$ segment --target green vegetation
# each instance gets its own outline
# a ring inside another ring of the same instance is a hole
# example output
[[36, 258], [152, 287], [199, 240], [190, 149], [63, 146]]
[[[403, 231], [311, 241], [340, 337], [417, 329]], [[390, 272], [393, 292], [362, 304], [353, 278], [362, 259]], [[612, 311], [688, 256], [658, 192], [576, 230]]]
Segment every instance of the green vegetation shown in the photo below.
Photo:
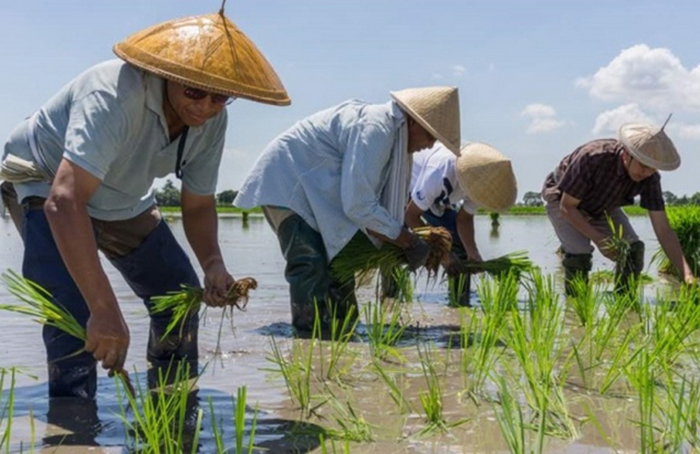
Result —
[[[700, 271], [700, 206], [687, 206], [685, 207], [671, 207], [667, 209], [668, 216], [670, 225], [678, 237], [681, 247], [691, 269], [696, 277]], [[655, 254], [653, 259], [659, 264], [659, 271], [670, 274], [678, 278], [679, 274], [661, 248]]]

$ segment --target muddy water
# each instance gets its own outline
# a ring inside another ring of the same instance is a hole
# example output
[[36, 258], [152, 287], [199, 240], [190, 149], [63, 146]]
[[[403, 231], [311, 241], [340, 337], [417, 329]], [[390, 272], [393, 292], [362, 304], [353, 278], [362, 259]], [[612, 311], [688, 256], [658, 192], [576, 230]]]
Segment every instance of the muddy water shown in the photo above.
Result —
[[[289, 398], [283, 380], [263, 369], [270, 368], [270, 337], [274, 336], [284, 348], [291, 344], [287, 287], [283, 277], [284, 263], [275, 237], [262, 219], [253, 218], [245, 225], [240, 218], [221, 218], [220, 223], [221, 246], [230, 270], [235, 277], [254, 276], [260, 284], [250, 301], [247, 311], [234, 314], [233, 328], [226, 324], [217, 348], [220, 312], [212, 309], [207, 313], [200, 331], [200, 357], [207, 366], [199, 381], [198, 404], [207, 410], [200, 440], [200, 453], [215, 452], [208, 409], [210, 400], [224, 433], [224, 441], [230, 448], [233, 438], [233, 407], [237, 388], [245, 385], [248, 390], [248, 406], [259, 408], [256, 444], [272, 452], [321, 452], [313, 437], [292, 436], [292, 427], [300, 417]], [[2, 312], [0, 316], [0, 367], [19, 366], [22, 372], [17, 378], [15, 396], [17, 401], [13, 421], [13, 450], [27, 452], [33, 442], [36, 451], [65, 453], [88, 452], [124, 452], [125, 430], [120, 418], [114, 383], [101, 370], [96, 408], [70, 402], [47, 403], [44, 355], [39, 326], [23, 316]], [[373, 425], [374, 443], [351, 444], [351, 453], [425, 453], [506, 452], [492, 409], [487, 405], [476, 408], [461, 392], [463, 380], [453, 364], [444, 384], [445, 412], [448, 421], [471, 419], [442, 436], [416, 437], [421, 427], [420, 415], [399, 415], [383, 383], [366, 370], [370, 362], [367, 343], [361, 338], [349, 345], [355, 362], [341, 384], [330, 385], [336, 394], [352, 401], [353, 408]], [[489, 217], [479, 216], [476, 221], [477, 242], [485, 259], [517, 250], [528, 250], [531, 259], [547, 273], [561, 273], [555, 253], [558, 244], [545, 216], [502, 217], [500, 229], [493, 231]], [[412, 339], [431, 340], [439, 357], [458, 356], [458, 350], [448, 348], [450, 335], [458, 332], [459, 312], [446, 306], [445, 283], [417, 282], [417, 303], [410, 306]], [[143, 380], [148, 321], [142, 303], [133, 295], [117, 272], [104, 262], [130, 327], [132, 339], [127, 365], [129, 369], [139, 371], [134, 378]], [[22, 245], [9, 219], [0, 217], [0, 269], [21, 270]], [[594, 430], [586, 430], [581, 438], [573, 442], [553, 441], [547, 446], [555, 452], [608, 452], [606, 444]], [[402, 365], [387, 363], [387, 370], [403, 368], [408, 369], [406, 391], [413, 398], [426, 387], [414, 353], [416, 341], [406, 341], [407, 362]], [[634, 404], [621, 399], [610, 402], [600, 400], [595, 411], [620, 416], [609, 421], [623, 420]], [[650, 252], [658, 248], [646, 217], [636, 217], [632, 222]], [[608, 427], [622, 446], [636, 447], [635, 433], [626, 428]], [[170, 225], [181, 243], [185, 244], [181, 221], [170, 218]], [[359, 290], [360, 303], [372, 300], [373, 288], [366, 287]], [[610, 270], [613, 266], [596, 254], [593, 268]], [[333, 425], [331, 420], [312, 418], [310, 426]], [[10, 301], [6, 289], [0, 287], [0, 302]]]

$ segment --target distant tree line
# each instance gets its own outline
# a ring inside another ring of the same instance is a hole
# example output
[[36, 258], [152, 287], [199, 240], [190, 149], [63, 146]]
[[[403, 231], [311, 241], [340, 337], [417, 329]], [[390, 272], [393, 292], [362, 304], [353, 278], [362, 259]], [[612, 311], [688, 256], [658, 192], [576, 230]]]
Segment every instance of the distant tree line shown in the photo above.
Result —
[[[165, 206], [180, 207], [181, 190], [177, 188], [171, 180], [167, 180], [164, 186], [155, 192], [156, 203], [160, 206]], [[237, 191], [233, 190], [226, 190], [216, 194], [217, 205], [230, 206], [237, 195]]]
[[[679, 197], [670, 191], [664, 191], [662, 194], [666, 205], [672, 206], [693, 205], [700, 205], [700, 192], [697, 192], [691, 196], [684, 195]], [[541, 197], [541, 192], [529, 191], [524, 194], [522, 200], [518, 205], [525, 206], [542, 206], [544, 203]]]

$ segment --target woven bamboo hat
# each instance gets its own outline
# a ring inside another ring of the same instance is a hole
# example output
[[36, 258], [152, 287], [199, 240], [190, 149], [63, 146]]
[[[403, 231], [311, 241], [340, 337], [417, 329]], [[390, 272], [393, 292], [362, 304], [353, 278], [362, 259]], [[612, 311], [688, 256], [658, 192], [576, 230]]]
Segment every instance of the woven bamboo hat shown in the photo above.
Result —
[[430, 87], [406, 89], [389, 93], [399, 106], [405, 111], [434, 137], [455, 154], [459, 155], [460, 135], [460, 120], [458, 91], [456, 87], [437, 86], [439, 87]]
[[465, 145], [461, 150], [456, 162], [458, 178], [459, 183], [469, 198], [478, 205], [490, 211], [505, 211], [515, 203], [517, 195], [517, 182], [511, 166], [511, 161], [497, 150], [487, 144], [474, 142]]
[[623, 144], [632, 156], [643, 164], [654, 169], [668, 171], [677, 169], [680, 165], [680, 157], [672, 141], [666, 134], [663, 127], [659, 128], [647, 124], [633, 123], [629, 123], [621, 126], [618, 131], [619, 139]]
[[186, 17], [155, 25], [134, 34], [114, 46], [113, 50], [117, 56], [131, 64], [163, 78], [206, 91], [276, 105], [289, 105], [291, 101], [284, 87], [273, 68], [250, 39], [225, 17], [223, 10], [217, 14]]

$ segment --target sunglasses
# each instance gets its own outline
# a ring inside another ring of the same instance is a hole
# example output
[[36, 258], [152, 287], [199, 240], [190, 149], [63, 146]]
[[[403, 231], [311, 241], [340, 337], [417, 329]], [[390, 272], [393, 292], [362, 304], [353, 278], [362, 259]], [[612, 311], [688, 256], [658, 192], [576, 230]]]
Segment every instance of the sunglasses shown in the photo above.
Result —
[[184, 90], [184, 94], [188, 99], [195, 100], [201, 100], [209, 96], [212, 103], [222, 106], [228, 105], [233, 102], [236, 98], [234, 97], [218, 94], [208, 92], [197, 88], [185, 86]]

